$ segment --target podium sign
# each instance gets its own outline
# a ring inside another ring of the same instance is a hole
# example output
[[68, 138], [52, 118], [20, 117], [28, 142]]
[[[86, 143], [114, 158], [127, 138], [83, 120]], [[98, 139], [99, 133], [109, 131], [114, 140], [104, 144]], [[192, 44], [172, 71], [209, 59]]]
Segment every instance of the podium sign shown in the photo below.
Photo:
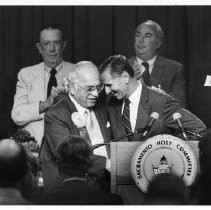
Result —
[[[165, 172], [171, 172], [175, 173], [183, 178], [185, 182], [189, 185], [194, 181], [195, 175], [194, 175], [198, 167], [199, 170], [199, 161], [198, 163], [199, 156], [198, 145], [198, 141], [191, 141], [185, 142], [175, 137], [167, 135], [159, 135], [143, 142], [116, 142], [111, 144], [111, 188], [112, 192], [121, 195], [125, 203], [134, 205], [137, 204], [142, 204], [144, 196], [144, 192], [146, 192], [147, 184], [143, 185], [137, 182], [140, 181], [140, 176], [138, 177], [136, 176], [141, 175], [145, 180], [146, 178], [147, 183], [151, 180], [154, 174]], [[188, 159], [190, 158], [193, 164], [191, 171], [190, 170], [190, 161], [189, 163], [189, 167], [186, 163], [188, 160], [181, 156], [181, 152], [185, 150], [189, 155]], [[172, 155], [168, 148], [168, 145], [165, 145], [167, 139], [173, 143], [170, 144], [174, 144], [172, 150], [175, 150], [176, 153]], [[143, 167], [143, 165], [149, 167], [147, 170], [140, 174], [140, 167]], [[151, 147], [153, 148], [144, 151], [146, 155], [143, 156], [143, 151], [147, 146]], [[161, 136], [164, 141], [156, 146], [157, 142], [162, 139], [158, 136]], [[142, 154], [142, 161], [139, 161], [140, 165], [136, 163], [140, 158], [141, 152]], [[179, 160], [179, 162], [171, 161], [172, 157]], [[149, 156], [146, 160], [145, 158], [149, 155]], [[149, 140], [150, 142], [151, 145], [149, 146]], [[155, 162], [153, 156], [155, 156]], [[154, 160], [151, 163], [150, 160]], [[155, 152], [153, 155], [153, 150]]]

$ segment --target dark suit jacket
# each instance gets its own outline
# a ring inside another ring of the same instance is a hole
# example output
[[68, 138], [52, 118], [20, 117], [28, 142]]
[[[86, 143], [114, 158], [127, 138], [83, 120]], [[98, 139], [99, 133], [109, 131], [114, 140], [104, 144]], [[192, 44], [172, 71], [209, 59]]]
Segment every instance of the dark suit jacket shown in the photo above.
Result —
[[196, 70], [197, 73], [195, 79], [196, 77], [194, 88], [190, 98], [190, 102], [189, 103], [191, 111], [201, 118], [204, 121], [208, 128], [211, 128], [211, 86], [204, 86], [207, 76], [207, 75], [211, 76], [211, 65], [205, 65], [207, 66], [203, 66]]
[[123, 202], [120, 196], [101, 191], [100, 191], [88, 186], [88, 185], [85, 181], [77, 180], [72, 180], [66, 182], [60, 187], [57, 188], [55, 192], [48, 194], [43, 200], [43, 204], [52, 205], [123, 205]]
[[[175, 98], [179, 103], [181, 106], [185, 107], [186, 102], [185, 95], [185, 84], [184, 71], [184, 67], [181, 63], [159, 56], [157, 56], [152, 71], [150, 75], [150, 79], [151, 83], [153, 86], [158, 87], [158, 85], [161, 85], [161, 89]], [[128, 59], [128, 60], [131, 66], [133, 67], [136, 57], [134, 56]]]
[[[79, 135], [79, 132], [76, 126], [71, 119], [72, 112], [78, 112], [75, 106], [70, 99], [68, 95], [66, 95], [63, 97], [46, 112], [44, 122], [45, 120], [45, 127], [43, 143], [41, 147], [40, 155], [39, 157], [42, 162], [43, 173], [44, 183], [44, 189], [50, 188], [53, 183], [61, 182], [60, 181], [56, 160], [55, 161], [56, 153], [56, 149], [57, 145], [66, 139], [70, 135]], [[95, 113], [97, 119], [103, 136], [105, 141], [111, 139], [111, 129], [106, 127], [108, 119], [106, 110], [97, 105], [93, 109]], [[105, 168], [106, 162], [106, 158], [102, 156], [93, 156], [94, 163], [92, 168], [89, 170], [96, 171]], [[107, 149], [107, 150], [109, 154], [109, 149]]]
[[[202, 133], [206, 131], [206, 127], [201, 120], [187, 110], [183, 108], [176, 102], [174, 98], [167, 94], [164, 94], [157, 90], [154, 90], [144, 85], [143, 84], [141, 96], [139, 104], [137, 119], [135, 129], [143, 128], [145, 127], [150, 116], [153, 111], [159, 113], [159, 119], [155, 121], [154, 125], [152, 127], [148, 133], [144, 138], [141, 133], [134, 136], [133, 140], [136, 141], [144, 140], [152, 136], [160, 134], [172, 134], [176, 135], [179, 130], [177, 123], [173, 120], [172, 115], [173, 113], [178, 112], [182, 115], [182, 122], [185, 129], [190, 130], [197, 133]], [[108, 110], [110, 118], [111, 126], [114, 137], [116, 138], [126, 134], [122, 121], [121, 115], [122, 107], [122, 101], [118, 101], [117, 99], [111, 98], [108, 104]], [[123, 141], [127, 141], [127, 139], [123, 139]]]

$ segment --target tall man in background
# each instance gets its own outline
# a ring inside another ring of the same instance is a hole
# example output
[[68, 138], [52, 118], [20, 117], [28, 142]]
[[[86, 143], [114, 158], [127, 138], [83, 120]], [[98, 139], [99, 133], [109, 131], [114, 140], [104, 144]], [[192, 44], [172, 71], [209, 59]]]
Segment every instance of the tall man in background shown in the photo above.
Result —
[[147, 86], [154, 86], [161, 89], [175, 98], [180, 104], [180, 105], [185, 106], [186, 102], [185, 97], [185, 89], [184, 68], [182, 64], [172, 60], [162, 57], [157, 54], [162, 42], [163, 32], [159, 24], [150, 20], [148, 20], [138, 25], [135, 31], [135, 38], [134, 42], [135, 52], [136, 55], [128, 59], [131, 66], [134, 70], [135, 76], [138, 80], [144, 81]]
[[69, 75], [69, 73], [74, 67], [74, 65], [70, 63], [63, 60], [62, 56], [66, 45], [66, 41], [63, 41], [63, 35], [62, 30], [55, 26], [46, 26], [40, 30], [39, 37], [39, 43], [36, 44], [37, 48], [43, 59], [43, 62], [38, 64], [21, 69], [18, 75], [18, 79], [16, 89], [16, 93], [14, 99], [14, 103], [12, 111], [12, 118], [17, 125], [22, 126], [37, 140], [40, 146], [43, 136], [44, 130], [44, 115], [47, 109], [54, 103], [54, 99], [59, 93], [65, 91], [62, 87], [63, 78]]

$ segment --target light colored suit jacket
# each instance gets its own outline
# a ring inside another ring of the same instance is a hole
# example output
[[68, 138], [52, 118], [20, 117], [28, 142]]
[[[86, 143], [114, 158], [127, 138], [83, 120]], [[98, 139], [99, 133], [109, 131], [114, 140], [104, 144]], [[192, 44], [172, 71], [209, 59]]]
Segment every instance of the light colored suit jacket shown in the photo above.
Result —
[[[185, 84], [184, 71], [184, 67], [181, 63], [165, 58], [161, 56], [157, 56], [151, 73], [150, 76], [151, 85], [158, 87], [158, 85], [161, 85], [161, 89], [165, 91], [167, 93], [175, 98], [181, 106], [185, 107], [186, 102], [185, 95]], [[130, 64], [132, 68], [137, 57], [134, 56], [128, 59], [128, 61]]]
[[[47, 90], [46, 89], [44, 74], [45, 70], [44, 69], [44, 64], [43, 62], [36, 65], [27, 67], [22, 69], [21, 70], [18, 75], [18, 79], [16, 89], [16, 93], [14, 97], [14, 103], [11, 115], [13, 120], [17, 125], [22, 126], [31, 133], [31, 135], [35, 137], [39, 144], [41, 144], [44, 132], [44, 113], [39, 114], [39, 102], [45, 100]], [[75, 65], [68, 62], [63, 61], [61, 68], [56, 75], [58, 86], [62, 85], [62, 81], [64, 77], [68, 76], [70, 72], [74, 67]]]
[[[174, 98], [169, 95], [165, 94], [143, 85], [142, 90], [138, 111], [135, 129], [140, 129], [145, 127], [150, 116], [153, 112], [157, 112], [159, 115], [159, 119], [155, 121], [154, 125], [151, 128], [147, 135], [144, 137], [140, 134], [134, 135], [133, 141], [141, 141], [153, 136], [161, 134], [167, 134], [176, 135], [180, 133], [180, 131], [176, 121], [174, 121], [172, 116], [174, 112], [179, 112], [182, 116], [181, 120], [185, 129], [189, 130], [196, 133], [203, 133], [206, 131], [206, 127], [202, 121], [193, 114], [187, 110], [183, 108], [176, 102]], [[111, 98], [108, 104], [108, 108], [112, 132], [115, 138], [123, 136], [126, 132], [123, 125], [122, 120], [122, 113], [121, 115], [122, 107], [122, 101], [118, 101], [117, 99]], [[126, 137], [123, 141], [127, 141]]]

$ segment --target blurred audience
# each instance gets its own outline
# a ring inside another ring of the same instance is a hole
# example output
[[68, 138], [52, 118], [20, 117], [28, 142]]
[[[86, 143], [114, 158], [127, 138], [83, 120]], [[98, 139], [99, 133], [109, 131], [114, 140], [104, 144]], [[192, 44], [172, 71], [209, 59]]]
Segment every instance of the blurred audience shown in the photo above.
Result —
[[0, 143], [0, 198], [0, 205], [25, 205], [32, 204], [24, 198], [21, 192], [21, 187], [27, 173], [28, 172], [27, 159], [26, 153], [24, 147], [20, 144], [17, 143], [13, 140], [8, 139], [4, 140], [1, 140]]
[[211, 129], [209, 129], [203, 136], [199, 142], [199, 147], [200, 157], [199, 155], [200, 169], [201, 169], [200, 174], [194, 188], [195, 192], [195, 194], [198, 198], [198, 204], [203, 205], [210, 205], [211, 203], [211, 181], [210, 177], [211, 169]]
[[144, 204], [147, 205], [185, 205], [189, 204], [190, 200], [190, 194], [188, 189], [182, 179], [175, 175], [169, 174], [167, 174], [163, 173], [165, 174], [160, 174], [155, 176], [153, 180], [150, 183], [148, 187]]
[[64, 141], [57, 146], [57, 156], [59, 171], [63, 180], [61, 186], [57, 187], [54, 192], [52, 192], [45, 196], [43, 200], [43, 204], [54, 205], [118, 205], [123, 204], [121, 197], [116, 195], [101, 191], [95, 189], [88, 184], [88, 179], [87, 170], [91, 167], [93, 162], [92, 159], [93, 151], [90, 143], [83, 138], [75, 135], [71, 135]]

